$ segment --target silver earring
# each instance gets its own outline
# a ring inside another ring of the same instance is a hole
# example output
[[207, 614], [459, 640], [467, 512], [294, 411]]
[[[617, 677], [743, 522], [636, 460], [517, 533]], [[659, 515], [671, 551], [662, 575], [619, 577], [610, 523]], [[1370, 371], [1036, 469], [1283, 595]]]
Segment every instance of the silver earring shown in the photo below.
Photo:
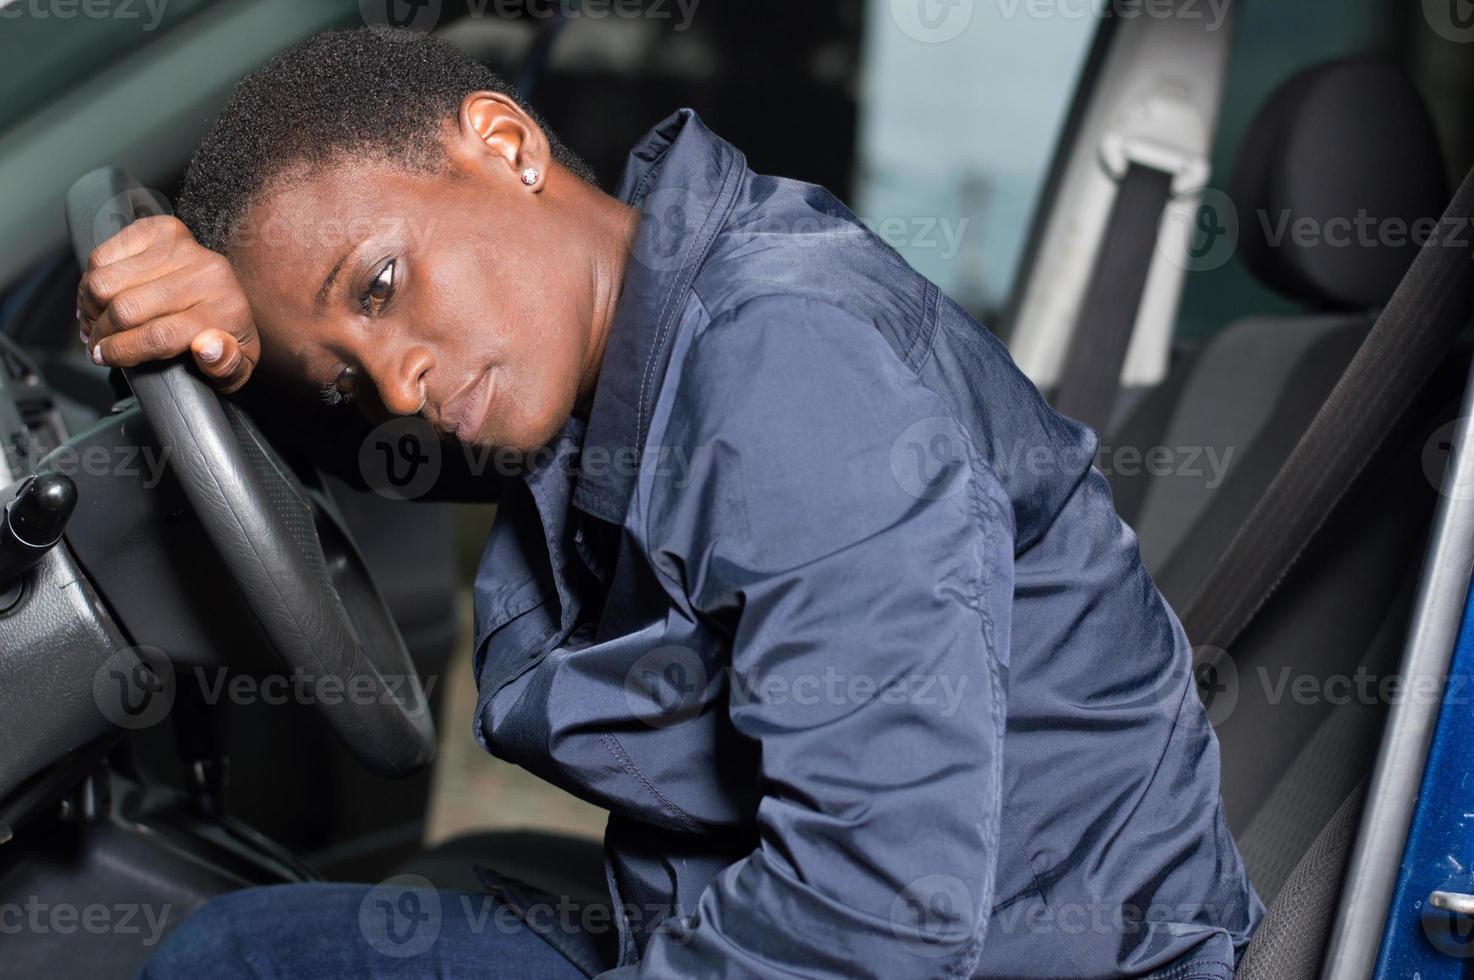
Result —
[[522, 171], [520, 175], [521, 181], [528, 186], [534, 186], [538, 181], [540, 177], [539, 171], [534, 168], [527, 168]]

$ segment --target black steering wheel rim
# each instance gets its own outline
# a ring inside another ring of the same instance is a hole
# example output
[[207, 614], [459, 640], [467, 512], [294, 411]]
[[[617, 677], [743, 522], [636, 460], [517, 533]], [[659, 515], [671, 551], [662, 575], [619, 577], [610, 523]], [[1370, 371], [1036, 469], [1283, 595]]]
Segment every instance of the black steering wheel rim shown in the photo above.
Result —
[[[415, 668], [386, 604], [365, 573], [339, 578], [355, 591], [353, 605], [360, 622], [351, 621], [325, 558], [316, 523], [334, 516], [313, 505], [308, 493], [241, 408], [220, 397], [183, 358], [125, 370], [127, 379], [186, 496], [255, 618], [284, 664], [316, 681], [332, 681], [336, 695], [313, 700], [345, 747], [369, 770], [390, 777], [403, 777], [423, 769], [434, 758], [435, 736], [427, 701]], [[116, 168], [102, 168], [79, 179], [67, 196], [67, 217], [73, 245], [83, 268], [96, 245], [135, 219], [168, 212], [161, 199]], [[339, 550], [349, 539], [343, 531]]]

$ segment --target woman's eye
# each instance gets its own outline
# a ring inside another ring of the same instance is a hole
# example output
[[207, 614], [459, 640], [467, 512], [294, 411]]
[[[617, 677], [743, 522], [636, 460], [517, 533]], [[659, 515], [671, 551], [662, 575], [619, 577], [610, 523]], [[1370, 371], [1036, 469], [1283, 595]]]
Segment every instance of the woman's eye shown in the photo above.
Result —
[[354, 400], [355, 392], [356, 370], [351, 367], [345, 367], [330, 381], [324, 382], [320, 387], [320, 395], [324, 403], [330, 406], [348, 403]]
[[378, 272], [361, 298], [361, 305], [366, 313], [376, 314], [382, 311], [392, 297], [395, 287], [397, 260], [389, 260]]

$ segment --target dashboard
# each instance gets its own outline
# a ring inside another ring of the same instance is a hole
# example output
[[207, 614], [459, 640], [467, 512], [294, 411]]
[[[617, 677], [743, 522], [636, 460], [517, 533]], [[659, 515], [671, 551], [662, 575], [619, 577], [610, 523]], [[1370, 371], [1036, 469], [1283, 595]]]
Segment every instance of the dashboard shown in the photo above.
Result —
[[[47, 781], [85, 757], [89, 749], [114, 730], [95, 694], [97, 680], [112, 659], [127, 648], [126, 639], [66, 544], [51, 548], [20, 580], [0, 612], [0, 746], [0, 842], [47, 800]], [[58, 399], [48, 388], [36, 363], [11, 340], [0, 335], [0, 504], [10, 502], [21, 482], [44, 456], [68, 442], [69, 436]]]
[[10, 338], [0, 335], [0, 486], [6, 486], [19, 480], [31, 472], [37, 461], [66, 442], [68, 432], [56, 399], [46, 385], [36, 364]]

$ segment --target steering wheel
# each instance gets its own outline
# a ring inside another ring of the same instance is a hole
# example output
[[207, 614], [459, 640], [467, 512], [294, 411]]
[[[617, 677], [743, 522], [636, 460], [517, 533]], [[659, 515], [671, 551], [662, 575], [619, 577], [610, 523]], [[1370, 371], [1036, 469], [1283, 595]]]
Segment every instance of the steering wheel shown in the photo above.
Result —
[[[369, 577], [334, 509], [314, 499], [241, 408], [218, 395], [183, 357], [123, 371], [186, 496], [247, 605], [283, 663], [325, 692], [315, 702], [344, 746], [363, 766], [383, 776], [402, 777], [420, 770], [434, 758], [436, 734], [418, 675], [389, 609]], [[169, 212], [161, 197], [116, 168], [102, 168], [80, 178], [67, 194], [67, 217], [73, 248], [83, 269], [94, 247], [136, 219]], [[320, 529], [335, 540], [333, 568], [325, 556]]]

